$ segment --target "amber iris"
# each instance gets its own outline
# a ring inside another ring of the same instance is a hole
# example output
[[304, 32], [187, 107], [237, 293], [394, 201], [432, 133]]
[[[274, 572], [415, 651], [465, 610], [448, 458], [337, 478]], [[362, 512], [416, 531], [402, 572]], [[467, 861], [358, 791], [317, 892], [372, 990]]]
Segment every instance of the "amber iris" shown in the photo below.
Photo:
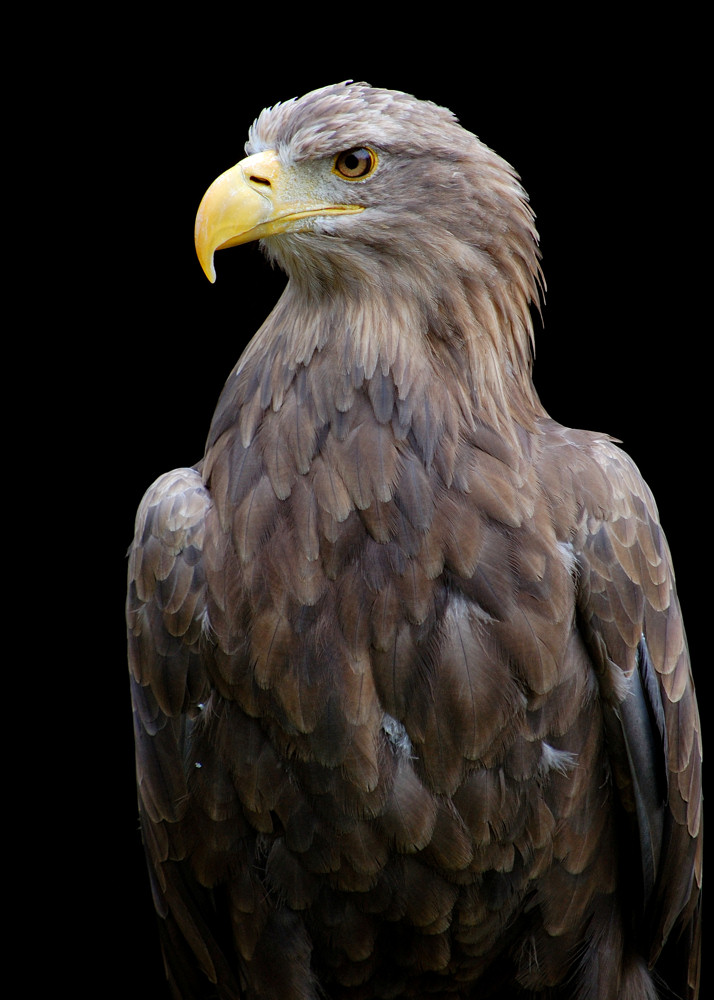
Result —
[[341, 152], [335, 159], [334, 171], [341, 176], [348, 179], [362, 179], [370, 175], [377, 166], [377, 156], [371, 149], [364, 147], [358, 147]]

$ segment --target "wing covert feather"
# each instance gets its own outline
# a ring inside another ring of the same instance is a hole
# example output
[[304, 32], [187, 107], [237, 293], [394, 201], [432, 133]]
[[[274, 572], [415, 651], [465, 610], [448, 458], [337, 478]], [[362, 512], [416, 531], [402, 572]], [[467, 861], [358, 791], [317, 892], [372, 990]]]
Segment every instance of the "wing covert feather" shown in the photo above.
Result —
[[206, 514], [212, 503], [198, 471], [189, 468], [176, 470], [160, 477], [145, 494], [137, 514], [134, 540], [130, 549], [127, 604], [128, 652], [134, 719], [138, 801], [150, 878], [157, 912], [165, 918], [159, 922], [169, 981], [187, 991], [191, 982], [196, 996], [202, 995], [195, 967], [202, 969], [209, 981], [225, 983], [225, 997], [241, 997], [231, 972], [213, 937], [190, 871], [179, 863], [192, 851], [196, 837], [194, 794], [190, 796], [186, 758], [195, 718], [209, 693], [204, 644], [206, 587], [202, 561]]
[[[579, 470], [579, 489], [584, 511], [578, 542], [579, 589], [578, 614], [597, 669], [604, 702], [610, 760], [625, 811], [633, 818], [641, 872], [640, 892], [649, 923], [650, 961], [655, 962], [672, 927], [680, 926], [671, 938], [689, 942], [699, 934], [699, 910], [691, 901], [698, 898], [701, 885], [701, 730], [688, 653], [669, 552], [652, 495], [629, 457], [611, 443], [591, 436], [589, 447], [594, 460], [592, 476]], [[689, 969], [690, 990], [698, 983], [699, 968]], [[680, 961], [686, 964], [689, 948], [683, 947]]]

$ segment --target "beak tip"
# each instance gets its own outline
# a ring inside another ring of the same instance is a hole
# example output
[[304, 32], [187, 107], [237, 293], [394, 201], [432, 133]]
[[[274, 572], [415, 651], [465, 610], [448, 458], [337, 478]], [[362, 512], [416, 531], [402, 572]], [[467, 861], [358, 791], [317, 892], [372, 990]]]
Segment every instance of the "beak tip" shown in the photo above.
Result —
[[196, 240], [196, 248], [197, 256], [203, 272], [211, 283], [215, 283], [216, 279], [216, 274], [214, 262], [214, 250], [208, 248], [203, 241]]
[[214, 261], [214, 247], [210, 238], [208, 224], [203, 210], [204, 206], [202, 202], [196, 217], [194, 232], [194, 242], [197, 256], [203, 271], [210, 282], [215, 284], [216, 276]]
[[213, 258], [213, 254], [211, 254], [209, 258], [205, 259], [199, 254], [199, 261], [202, 269], [209, 281], [213, 284], [216, 280], [216, 273]]

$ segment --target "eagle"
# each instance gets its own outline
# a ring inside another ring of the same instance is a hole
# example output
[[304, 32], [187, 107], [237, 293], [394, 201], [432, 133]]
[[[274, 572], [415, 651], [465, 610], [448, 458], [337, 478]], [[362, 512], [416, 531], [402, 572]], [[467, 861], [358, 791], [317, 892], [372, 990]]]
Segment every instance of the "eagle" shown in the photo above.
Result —
[[262, 110], [249, 131], [245, 157], [208, 187], [194, 228], [198, 259], [212, 282], [215, 251], [255, 240], [288, 278], [284, 292], [239, 359], [220, 395], [200, 463], [161, 475], [141, 500], [129, 557], [127, 624], [140, 820], [167, 978], [173, 996], [182, 1000], [467, 1000], [649, 1000], [698, 997], [702, 844], [701, 729], [671, 559], [653, 498], [631, 458], [606, 434], [570, 429], [548, 416], [533, 385], [533, 335], [544, 286], [534, 216], [516, 171], [439, 105], [399, 92], [347, 81]]

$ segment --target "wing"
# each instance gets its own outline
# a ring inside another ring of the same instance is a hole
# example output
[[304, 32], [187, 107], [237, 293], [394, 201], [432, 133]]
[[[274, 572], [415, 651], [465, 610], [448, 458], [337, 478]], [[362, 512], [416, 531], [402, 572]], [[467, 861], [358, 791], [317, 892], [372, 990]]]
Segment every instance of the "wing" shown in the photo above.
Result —
[[135, 537], [130, 551], [127, 608], [128, 646], [135, 735], [139, 811], [155, 906], [158, 912], [167, 976], [179, 995], [204, 996], [192, 968], [198, 964], [213, 983], [220, 977], [225, 986], [225, 996], [241, 996], [236, 985], [230, 994], [233, 979], [211, 930], [213, 902], [210, 893], [195, 882], [187, 866], [179, 863], [191, 850], [198, 819], [193, 813], [193, 798], [188, 795], [188, 770], [191, 766], [192, 731], [209, 692], [206, 664], [211, 649], [205, 635], [206, 591], [203, 557], [207, 515], [212, 503], [196, 469], [178, 469], [159, 478], [147, 492], [137, 513]]
[[611, 766], [633, 846], [633, 926], [645, 928], [640, 945], [651, 967], [666, 968], [669, 984], [680, 996], [695, 997], [698, 991], [700, 942], [701, 834], [701, 732], [687, 646], [668, 548], [651, 494], [631, 460], [609, 441], [579, 432], [569, 432], [579, 449], [585, 443], [594, 462], [578, 471], [576, 495], [582, 514], [580, 521], [578, 614], [598, 672], [604, 707]]

